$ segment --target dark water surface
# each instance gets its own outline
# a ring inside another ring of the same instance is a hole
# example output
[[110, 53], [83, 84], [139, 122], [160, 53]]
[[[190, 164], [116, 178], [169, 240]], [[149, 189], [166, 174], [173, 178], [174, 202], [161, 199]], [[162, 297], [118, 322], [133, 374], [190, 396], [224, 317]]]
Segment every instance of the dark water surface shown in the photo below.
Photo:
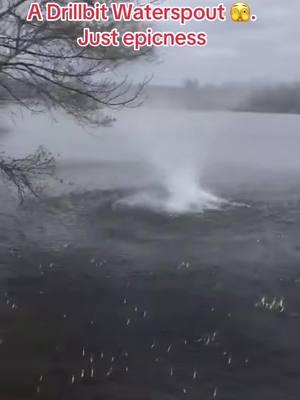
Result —
[[300, 207], [300, 187], [294, 179], [291, 184], [284, 180], [281, 186], [247, 184], [219, 194], [248, 206], [230, 206], [197, 214], [169, 215], [141, 209], [118, 207], [115, 202], [124, 196], [123, 190], [94, 191], [50, 198], [40, 202], [30, 201], [15, 212], [1, 212], [0, 291], [0, 400], [34, 399], [127, 400], [217, 399], [228, 400], [296, 400], [300, 399]]

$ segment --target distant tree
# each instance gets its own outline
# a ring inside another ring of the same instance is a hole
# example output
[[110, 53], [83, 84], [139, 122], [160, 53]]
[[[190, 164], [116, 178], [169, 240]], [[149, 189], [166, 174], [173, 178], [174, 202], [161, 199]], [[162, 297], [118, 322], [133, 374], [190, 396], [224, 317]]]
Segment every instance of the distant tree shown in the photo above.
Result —
[[[145, 81], [133, 87], [128, 82], [127, 77], [117, 82], [111, 78], [113, 70], [122, 63], [131, 61], [144, 54], [143, 50], [137, 53], [121, 46], [112, 48], [81, 48], [77, 46], [76, 38], [81, 35], [84, 24], [71, 22], [55, 23], [34, 21], [29, 23], [26, 19], [31, 0], [0, 0], [0, 94], [4, 101], [13, 101], [32, 111], [43, 111], [51, 109], [60, 109], [84, 123], [100, 124], [109, 125], [111, 121], [110, 117], [98, 111], [108, 109], [119, 109], [125, 106], [136, 106], [140, 100], [140, 94], [145, 85]], [[0, 171], [11, 182], [16, 185], [21, 199], [27, 190], [36, 195], [33, 179], [35, 175], [53, 172], [53, 159], [39, 149], [35, 155], [19, 160], [8, 159], [2, 154], [0, 158]], [[135, 30], [136, 26], [130, 23], [117, 25], [114, 21], [88, 24], [90, 28], [99, 31], [109, 31], [116, 27], [120, 30]], [[39, 4], [44, 7], [48, 0], [40, 0]], [[94, 0], [85, 1], [92, 4]]]
[[189, 109], [197, 109], [199, 102], [199, 95], [200, 91], [199, 84], [197, 78], [186, 78], [183, 84], [184, 86], [183, 100], [184, 98], [185, 106]]
[[199, 82], [197, 78], [192, 79], [190, 78], [186, 78], [184, 82], [184, 87], [186, 90], [193, 91], [197, 91], [199, 88]]
[[255, 90], [248, 97], [245, 103], [244, 108], [251, 111], [258, 112], [285, 113], [293, 113], [300, 114], [300, 85], [295, 83], [292, 85], [287, 84], [276, 87], [269, 87], [259, 88]]

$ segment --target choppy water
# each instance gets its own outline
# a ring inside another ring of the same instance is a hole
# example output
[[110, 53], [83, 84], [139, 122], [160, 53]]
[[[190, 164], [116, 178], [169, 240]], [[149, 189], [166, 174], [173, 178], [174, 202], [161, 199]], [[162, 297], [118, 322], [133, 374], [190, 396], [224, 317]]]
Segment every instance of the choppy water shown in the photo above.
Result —
[[[300, 183], [296, 159], [275, 169], [276, 154], [280, 154], [278, 143], [284, 140], [274, 138], [273, 157], [266, 157], [266, 169], [250, 158], [243, 164], [232, 158], [232, 164], [224, 161], [202, 173], [201, 163], [198, 176], [199, 188], [224, 201], [218, 201], [217, 207], [195, 207], [185, 202], [186, 211], [169, 206], [170, 194], [164, 180], [152, 175], [152, 163], [105, 162], [85, 165], [75, 163], [59, 167], [57, 175], [64, 183], [52, 182], [41, 201], [28, 199], [23, 207], [18, 207], [7, 194], [2, 194], [1, 211], [0, 286], [0, 399], [83, 399], [135, 400], [194, 399], [295, 400], [299, 398], [300, 328], [299, 306], [300, 262]], [[287, 144], [291, 149], [297, 140], [291, 130]], [[168, 162], [163, 164], [163, 179], [169, 170]], [[266, 154], [267, 138], [260, 154]], [[139, 198], [138, 204], [127, 201]], [[183, 192], [185, 185], [179, 180]]]

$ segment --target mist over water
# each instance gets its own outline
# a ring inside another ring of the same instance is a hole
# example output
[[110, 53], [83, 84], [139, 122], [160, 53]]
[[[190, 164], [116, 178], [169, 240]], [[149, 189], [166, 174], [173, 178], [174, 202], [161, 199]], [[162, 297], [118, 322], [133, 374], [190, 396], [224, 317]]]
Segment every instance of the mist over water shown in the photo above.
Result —
[[[53, 197], [74, 192], [119, 190], [118, 199], [113, 199], [115, 207], [143, 208], [165, 213], [198, 213], [210, 209], [222, 209], [230, 205], [237, 206], [245, 200], [237, 198], [228, 183], [235, 181], [240, 185], [250, 181], [260, 182], [264, 176], [278, 184], [283, 181], [278, 176], [288, 170], [298, 174], [300, 167], [298, 154], [299, 142], [298, 136], [299, 116], [253, 114], [249, 113], [211, 113], [176, 110], [140, 108], [117, 113], [117, 121], [112, 128], [89, 128], [80, 126], [70, 119], [58, 115], [56, 120], [44, 114], [33, 116], [23, 112], [22, 116], [13, 110], [14, 121], [7, 111], [3, 117], [3, 122], [11, 132], [4, 137], [5, 149], [13, 156], [22, 156], [34, 151], [41, 143], [56, 156], [59, 152], [57, 178], [63, 177], [64, 184], [50, 183], [52, 189], [45, 194]], [[20, 136], [26, 137], [26, 141], [20, 141]], [[70, 180], [73, 184], [67, 185]]]
[[201, 187], [201, 183], [198, 179], [196, 171], [184, 170], [183, 165], [181, 170], [173, 171], [169, 170], [169, 174], [165, 174], [161, 182], [161, 188], [151, 187], [137, 192], [132, 195], [127, 196], [117, 201], [117, 205], [146, 208], [161, 212], [182, 213], [186, 213], [201, 212], [207, 209], [219, 209], [226, 201], [218, 197]]
[[[217, 209], [227, 202], [213, 193], [202, 184], [202, 177], [205, 167], [205, 162], [213, 136], [206, 121], [187, 119], [185, 114], [180, 114], [175, 117], [173, 113], [165, 111], [164, 118], [157, 118], [152, 111], [148, 115], [144, 111], [140, 114], [131, 114], [132, 118], [126, 119], [127, 140], [131, 145], [136, 158], [142, 163], [146, 164], [154, 179], [155, 184], [151, 186], [126, 197], [116, 203], [133, 207], [144, 207], [161, 212], [182, 213], [201, 212], [207, 209]], [[123, 117], [120, 123], [124, 123]]]

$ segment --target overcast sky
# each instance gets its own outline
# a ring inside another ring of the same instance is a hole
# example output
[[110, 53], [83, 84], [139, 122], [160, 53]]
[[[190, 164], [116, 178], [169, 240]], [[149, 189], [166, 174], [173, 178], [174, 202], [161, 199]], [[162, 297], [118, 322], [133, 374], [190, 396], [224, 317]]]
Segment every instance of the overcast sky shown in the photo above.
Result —
[[[153, 82], [166, 85], [181, 84], [186, 77], [193, 77], [198, 78], [200, 83], [208, 83], [217, 84], [227, 82], [282, 82], [300, 80], [300, 0], [248, 0], [253, 14], [257, 15], [258, 21], [244, 24], [231, 22], [229, 17], [226, 22], [215, 22], [207, 24], [192, 22], [186, 29], [196, 31], [206, 31], [208, 35], [208, 45], [204, 48], [166, 48], [157, 50], [158, 62], [149, 64], [141, 62], [136, 68], [137, 77], [152, 73], [156, 74]], [[166, 0], [163, 4], [199, 6], [220, 4], [217, 0]], [[169, 29], [169, 23], [157, 25], [157, 30]], [[234, 1], [224, 0], [225, 5], [229, 8]], [[173, 22], [173, 28], [179, 30], [183, 29]]]

